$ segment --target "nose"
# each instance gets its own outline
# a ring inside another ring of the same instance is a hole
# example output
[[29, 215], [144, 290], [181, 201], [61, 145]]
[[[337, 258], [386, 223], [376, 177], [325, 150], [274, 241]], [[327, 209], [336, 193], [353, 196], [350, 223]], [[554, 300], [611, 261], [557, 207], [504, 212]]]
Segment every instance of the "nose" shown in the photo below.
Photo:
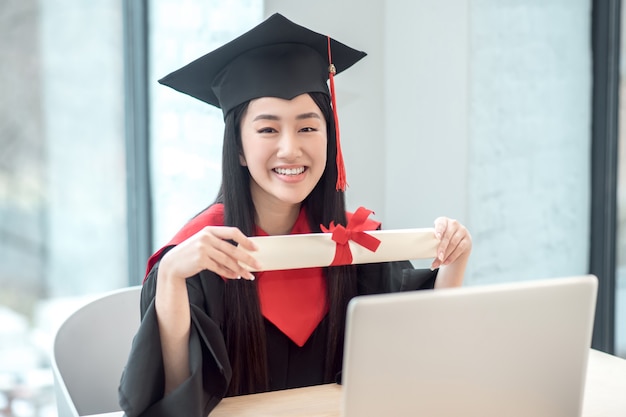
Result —
[[290, 161], [298, 159], [302, 154], [302, 152], [299, 141], [296, 135], [289, 133], [283, 133], [279, 139], [277, 157], [284, 160]]

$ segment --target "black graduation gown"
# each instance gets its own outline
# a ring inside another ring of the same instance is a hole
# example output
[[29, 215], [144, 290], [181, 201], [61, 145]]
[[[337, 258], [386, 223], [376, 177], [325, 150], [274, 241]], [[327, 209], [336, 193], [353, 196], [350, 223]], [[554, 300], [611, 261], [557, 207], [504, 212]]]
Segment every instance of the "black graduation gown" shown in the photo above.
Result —
[[[155, 265], [144, 284], [141, 297], [141, 325], [134, 339], [128, 361], [123, 373], [119, 389], [120, 405], [128, 417], [167, 417], [171, 416], [206, 417], [225, 395], [231, 375], [231, 369], [222, 333], [224, 318], [223, 294], [224, 282], [220, 277], [206, 270], [187, 280], [191, 309], [191, 328], [189, 340], [189, 360], [191, 376], [175, 390], [164, 397], [164, 374], [159, 334], [154, 302], [157, 264]], [[286, 389], [325, 383], [324, 376], [324, 363], [326, 344], [326, 319], [324, 319], [303, 346], [299, 347], [266, 319], [268, 362], [271, 390]], [[358, 265], [358, 293], [362, 295], [433, 288], [437, 271], [414, 269], [409, 261]]]

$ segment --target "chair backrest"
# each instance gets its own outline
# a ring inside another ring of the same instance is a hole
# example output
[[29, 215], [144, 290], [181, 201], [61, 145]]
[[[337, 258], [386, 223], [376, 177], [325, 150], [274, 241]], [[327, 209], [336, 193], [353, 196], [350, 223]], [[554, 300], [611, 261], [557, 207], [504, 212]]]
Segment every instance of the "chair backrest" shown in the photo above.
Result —
[[122, 372], [127, 360], [133, 338], [140, 324], [140, 313], [139, 309], [141, 286], [134, 286], [107, 293], [83, 306], [68, 317], [59, 328], [54, 339], [52, 362], [59, 417], [75, 417], [81, 415], [104, 413], [121, 410], [118, 403], [118, 388]]

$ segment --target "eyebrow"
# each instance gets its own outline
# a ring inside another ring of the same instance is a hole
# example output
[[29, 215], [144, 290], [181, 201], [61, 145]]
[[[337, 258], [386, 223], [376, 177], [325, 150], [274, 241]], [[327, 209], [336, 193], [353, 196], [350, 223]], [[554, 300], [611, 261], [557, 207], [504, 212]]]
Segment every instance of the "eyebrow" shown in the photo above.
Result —
[[[320, 115], [318, 113], [312, 112], [307, 112], [309, 113], [304, 113], [296, 116], [296, 120], [302, 120], [312, 118], [321, 119]], [[273, 120], [275, 121], [280, 120], [280, 117], [270, 114], [260, 114], [253, 119], [253, 121], [262, 120]]]

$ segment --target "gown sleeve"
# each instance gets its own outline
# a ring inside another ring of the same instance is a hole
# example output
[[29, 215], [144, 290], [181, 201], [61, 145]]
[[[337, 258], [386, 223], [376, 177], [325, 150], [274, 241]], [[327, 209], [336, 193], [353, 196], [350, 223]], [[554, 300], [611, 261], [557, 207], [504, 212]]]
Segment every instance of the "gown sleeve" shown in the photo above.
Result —
[[133, 341], [127, 364], [122, 375], [119, 390], [120, 404], [127, 417], [160, 417], [173, 416], [206, 417], [226, 394], [232, 374], [222, 331], [223, 319], [223, 281], [213, 273], [203, 272], [187, 280], [191, 314], [191, 324], [189, 340], [189, 355], [190, 377], [168, 395], [164, 396], [164, 370], [154, 298], [156, 289], [157, 263], [152, 269], [144, 284], [141, 297], [141, 324]]
[[410, 261], [399, 261], [395, 262], [390, 262], [370, 264], [363, 264], [358, 266], [358, 294], [363, 295], [387, 293], [394, 292], [433, 289], [437, 277], [438, 269], [433, 270], [427, 269], [415, 269]]

